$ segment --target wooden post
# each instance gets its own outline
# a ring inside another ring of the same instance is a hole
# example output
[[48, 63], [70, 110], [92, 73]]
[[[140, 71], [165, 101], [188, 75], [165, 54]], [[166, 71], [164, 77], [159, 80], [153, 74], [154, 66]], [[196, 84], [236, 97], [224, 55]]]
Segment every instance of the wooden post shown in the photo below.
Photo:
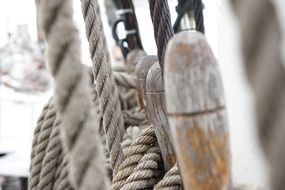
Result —
[[165, 104], [164, 89], [162, 75], [160, 66], [157, 61], [151, 68], [148, 73], [146, 81], [146, 108], [150, 121], [154, 126], [155, 131], [156, 135], [160, 148], [162, 156], [164, 163], [165, 171], [167, 171], [173, 167], [176, 162], [175, 154], [171, 138], [170, 130], [165, 111]]
[[166, 105], [168, 118], [170, 125], [179, 166], [185, 190], [224, 190], [230, 188], [230, 177], [229, 142], [228, 126], [222, 84], [218, 67], [216, 60], [205, 38], [201, 33], [195, 32], [181, 32], [170, 41], [166, 52], [164, 76], [164, 80], [166, 96]]
[[149, 70], [154, 63], [158, 61], [158, 60], [157, 56], [151, 55], [150, 56], [146, 56], [142, 58], [141, 59], [136, 66], [136, 73], [138, 81], [138, 91], [139, 101], [142, 109], [143, 107], [144, 109], [145, 104], [144, 100], [145, 96], [145, 92], [146, 78]]

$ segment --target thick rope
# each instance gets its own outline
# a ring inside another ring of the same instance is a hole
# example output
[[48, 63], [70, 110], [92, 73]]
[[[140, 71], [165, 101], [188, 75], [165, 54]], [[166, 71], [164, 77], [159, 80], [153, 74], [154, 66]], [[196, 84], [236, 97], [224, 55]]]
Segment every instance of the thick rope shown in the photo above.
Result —
[[53, 186], [53, 190], [67, 189], [65, 190], [73, 189], [69, 180], [69, 176], [68, 167], [69, 167], [67, 155], [63, 149], [61, 149], [61, 151], [59, 155], [57, 156], [59, 157], [58, 159], [57, 168], [55, 174], [55, 178]]
[[169, 9], [168, 2], [167, 0], [149, 0], [149, 4], [150, 12], [153, 24], [154, 31], [154, 35], [157, 47], [159, 62], [160, 66], [163, 71], [163, 66], [166, 47], [168, 42], [173, 35], [174, 33], [171, 22]]
[[202, 0], [194, 0], [194, 13], [196, 28], [196, 30], [202, 33], [205, 33], [204, 20], [203, 12], [204, 6]]
[[114, 79], [112, 71], [105, 37], [103, 31], [103, 26], [100, 13], [100, 8], [97, 0], [81, 0], [82, 4], [82, 10], [86, 28], [86, 35], [88, 39], [91, 58], [93, 63], [93, 72], [95, 77], [97, 93], [98, 93], [99, 99], [100, 110], [102, 115], [103, 121], [103, 127], [105, 131], [106, 135], [106, 144], [107, 148], [110, 153], [111, 164], [113, 169], [113, 173], [116, 174], [120, 164], [123, 160], [123, 155], [122, 148], [120, 144], [122, 140], [124, 131], [124, 124], [120, 106], [119, 95]]
[[136, 89], [137, 87], [137, 80], [136, 76], [128, 74], [124, 72], [114, 72], [114, 75], [115, 81], [118, 86], [122, 86], [129, 89]]
[[141, 158], [133, 173], [127, 178], [125, 184], [122, 188], [122, 190], [133, 190], [146, 189], [153, 188], [155, 184], [159, 181], [163, 172], [163, 168], [162, 159], [160, 152], [160, 148], [157, 142], [152, 145], [152, 147], [148, 149], [147, 153]]
[[37, 122], [37, 125], [34, 131], [34, 135], [32, 145], [31, 162], [32, 163], [36, 153], [36, 149], [38, 142], [38, 137], [40, 133], [42, 125], [43, 125], [45, 117], [46, 117], [46, 114], [50, 105], [50, 102], [48, 102], [44, 107], [39, 118]]
[[178, 166], [176, 163], [165, 175], [163, 179], [155, 186], [154, 190], [181, 190], [182, 188], [182, 182], [179, 171]]
[[91, 92], [89, 86], [88, 79], [84, 72], [85, 70], [80, 59], [80, 48], [78, 36], [78, 32], [73, 24], [72, 15], [72, 0], [42, 0], [40, 3], [40, 22], [44, 32], [48, 46], [48, 52], [47, 52], [50, 70], [55, 80], [55, 90], [56, 104], [61, 117], [62, 124], [61, 131], [64, 144], [66, 148], [69, 160], [69, 168], [72, 185], [77, 189], [108, 189], [108, 183], [106, 169], [101, 165], [104, 161], [103, 156], [103, 148], [101, 145], [101, 141], [97, 133], [99, 129], [97, 115], [92, 105]]
[[49, 140], [50, 134], [52, 130], [53, 124], [56, 118], [56, 111], [54, 106], [51, 102], [50, 105], [45, 117], [44, 122], [41, 128], [40, 132], [38, 136], [38, 140], [35, 152], [35, 155], [32, 161], [31, 166], [31, 171], [29, 188], [32, 190], [37, 189], [40, 177], [41, 170], [42, 168], [42, 164], [46, 153], [45, 150], [49, 142]]
[[253, 88], [256, 101], [256, 106], [257, 120], [259, 135], [263, 148], [268, 160], [271, 171], [271, 181], [272, 189], [275, 190], [284, 189], [285, 167], [284, 139], [285, 133], [285, 120], [284, 116], [285, 108], [285, 76], [284, 67], [282, 64], [281, 43], [281, 30], [273, 3], [269, 0], [232, 0], [236, 12], [240, 20], [242, 39], [242, 50], [244, 55], [245, 65], [247, 76]]
[[60, 119], [59, 115], [57, 113], [56, 119], [53, 125], [53, 129], [52, 129], [48, 145], [46, 149], [46, 155], [43, 161], [43, 163], [40, 175], [40, 181], [38, 187], [38, 189], [52, 190], [53, 186], [54, 178], [56, 170], [58, 160], [58, 156], [61, 150], [62, 149], [59, 135], [59, 131]]
[[114, 190], [119, 190], [124, 186], [127, 179], [134, 171], [134, 170], [139, 162], [147, 151], [152, 147], [152, 144], [156, 143], [156, 138], [154, 130], [152, 126], [142, 131], [142, 132], [139, 136], [131, 145], [125, 152], [125, 158], [121, 165], [120, 166], [118, 173], [114, 176], [112, 186], [111, 188]]

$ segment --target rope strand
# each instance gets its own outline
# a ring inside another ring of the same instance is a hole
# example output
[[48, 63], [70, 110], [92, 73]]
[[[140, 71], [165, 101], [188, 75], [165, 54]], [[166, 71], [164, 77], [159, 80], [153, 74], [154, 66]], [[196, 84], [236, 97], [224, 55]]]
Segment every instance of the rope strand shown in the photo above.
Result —
[[96, 83], [96, 89], [98, 94], [99, 100], [100, 111], [102, 115], [103, 121], [103, 127], [106, 134], [106, 143], [107, 149], [110, 153], [111, 166], [112, 166], [114, 175], [116, 174], [120, 165], [123, 160], [123, 153], [122, 149], [121, 144], [123, 138], [124, 130], [124, 123], [120, 105], [118, 88], [117, 89], [111, 67], [108, 50], [105, 37], [103, 31], [103, 26], [101, 18], [100, 8], [97, 0], [81, 0], [82, 4], [82, 11], [85, 23], [86, 31], [86, 35], [89, 42], [89, 46], [91, 58], [93, 63], [93, 70], [94, 76]]
[[[108, 189], [108, 182], [106, 170], [102, 165], [104, 161], [103, 156], [103, 148], [98, 134], [99, 128], [98, 123], [98, 116], [94, 110], [91, 95], [90, 85], [85, 69], [81, 63], [80, 56], [80, 43], [78, 37], [78, 32], [73, 23], [72, 12], [72, 0], [42, 0], [40, 3], [39, 19], [45, 35], [48, 46], [48, 50], [47, 54], [50, 70], [55, 80], [55, 91], [56, 105], [61, 117], [62, 125], [60, 133], [62, 134], [63, 143], [66, 148], [69, 161], [69, 169], [71, 181], [75, 189], [96, 189], [101, 190]], [[66, 184], [59, 183], [59, 189], [66, 187]], [[95, 176], [96, 180], [92, 180]]]
[[149, 0], [149, 5], [151, 17], [153, 24], [154, 31], [154, 35], [157, 47], [159, 62], [161, 68], [163, 71], [163, 67], [165, 52], [167, 45], [167, 44], [170, 39], [174, 34], [173, 28], [172, 27], [169, 8], [167, 0]]

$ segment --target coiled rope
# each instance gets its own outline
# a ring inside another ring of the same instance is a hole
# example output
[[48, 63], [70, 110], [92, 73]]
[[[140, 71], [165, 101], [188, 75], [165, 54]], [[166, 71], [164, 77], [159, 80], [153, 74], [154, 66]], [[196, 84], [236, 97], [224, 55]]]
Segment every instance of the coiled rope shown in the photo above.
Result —
[[[33, 161], [37, 155], [35, 148], [45, 152], [38, 167], [38, 171], [36, 177], [31, 176], [31, 181], [36, 180], [35, 189], [108, 189], [108, 180], [104, 164], [101, 142], [98, 136], [101, 126], [101, 121], [106, 134], [106, 146], [110, 154], [110, 159], [114, 176], [112, 189], [120, 188], [125, 189], [138, 189], [153, 188], [163, 176], [163, 166], [159, 148], [154, 131], [152, 126], [142, 131], [139, 137], [131, 143], [132, 139], [127, 138], [125, 159], [121, 147], [122, 135], [126, 126], [136, 124], [144, 127], [145, 113], [136, 110], [121, 110], [119, 95], [114, 78], [118, 79], [116, 83], [127, 88], [135, 88], [134, 78], [124, 74], [114, 77], [110, 66], [100, 13], [98, 1], [82, 1], [83, 14], [86, 24], [86, 32], [90, 46], [90, 51], [93, 63], [93, 70], [98, 98], [92, 98], [96, 105], [92, 104], [91, 92], [84, 68], [80, 63], [79, 47], [77, 30], [73, 27], [72, 18], [71, 3], [67, 0], [42, 0], [40, 6], [40, 20], [44, 30], [48, 46], [48, 58], [51, 71], [55, 79], [56, 86], [54, 99], [56, 110], [50, 110], [45, 108], [41, 117], [49, 120], [48, 113], [54, 111], [54, 120], [47, 122], [50, 132], [46, 143], [38, 148], [39, 140], [46, 140], [43, 134], [47, 128], [39, 121], [35, 134], [35, 141], [32, 155]], [[177, 180], [171, 183], [170, 178], [172, 170], [170, 170], [159, 184], [168, 184], [168, 188], [172, 189], [177, 187]], [[123, 122], [123, 112], [127, 122]], [[33, 164], [31, 170], [37, 169]], [[54, 105], [50, 105], [50, 107], [54, 109]], [[62, 140], [64, 146], [60, 145]], [[100, 110], [96, 109], [99, 105]]]
[[[41, 127], [39, 123], [40, 128], [40, 132], [35, 139], [36, 139], [37, 143], [35, 146], [35, 149], [32, 149], [35, 151], [34, 156], [32, 159], [31, 175], [30, 179], [30, 189], [37, 189], [40, 179], [40, 175], [44, 158], [46, 153], [45, 149], [47, 146], [49, 142], [49, 138], [53, 127], [53, 124], [56, 118], [56, 110], [53, 104], [54, 103], [49, 103], [49, 106], [45, 116], [44, 121]], [[38, 126], [36, 130], [37, 131]], [[38, 122], [40, 123], [41, 121]]]
[[170, 39], [174, 34], [173, 28], [172, 27], [169, 8], [168, 3], [166, 0], [149, 0], [149, 5], [151, 17], [153, 24], [154, 31], [154, 35], [157, 47], [157, 54], [159, 59], [159, 63], [162, 70], [163, 70], [164, 57], [167, 44]]
[[[106, 170], [101, 163], [104, 162], [101, 141], [97, 133], [99, 129], [97, 115], [92, 105], [91, 93], [88, 80], [85, 74], [85, 70], [81, 63], [78, 33], [73, 23], [72, 16], [72, 4], [71, 0], [42, 0], [40, 3], [39, 19], [48, 45], [48, 53], [47, 51], [49, 66], [52, 74], [55, 80], [55, 90], [56, 106], [61, 116], [61, 131], [63, 139], [63, 143], [66, 148], [70, 166], [69, 169], [71, 181], [75, 189], [107, 189], [109, 185], [107, 177]], [[95, 176], [96, 180], [92, 180]]]
[[110, 153], [111, 165], [113, 169], [113, 173], [116, 174], [120, 164], [123, 160], [123, 154], [121, 144], [123, 136], [124, 130], [124, 123], [120, 105], [119, 96], [118, 90], [115, 83], [111, 67], [109, 55], [105, 37], [103, 31], [103, 26], [100, 12], [100, 8], [97, 0], [81, 0], [82, 6], [82, 11], [85, 23], [86, 29], [86, 35], [89, 42], [90, 55], [93, 63], [93, 70], [94, 76], [96, 83], [96, 89], [98, 94], [99, 100], [100, 111], [102, 115], [103, 121], [103, 127], [106, 134], [106, 143], [107, 149]]

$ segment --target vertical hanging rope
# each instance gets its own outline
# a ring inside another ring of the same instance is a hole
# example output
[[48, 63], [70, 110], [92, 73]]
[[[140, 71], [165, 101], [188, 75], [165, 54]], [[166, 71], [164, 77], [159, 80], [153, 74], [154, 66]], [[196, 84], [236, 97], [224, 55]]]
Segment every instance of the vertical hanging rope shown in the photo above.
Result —
[[202, 0], [194, 0], [194, 14], [196, 26], [196, 30], [202, 33], [205, 33], [204, 20], [203, 12], [204, 6]]
[[246, 71], [248, 79], [252, 86], [255, 97], [255, 104], [257, 116], [257, 121], [259, 136], [263, 149], [267, 157], [271, 174], [271, 189], [275, 190], [284, 189], [285, 167], [284, 163], [285, 159], [284, 149], [285, 123], [284, 115], [285, 111], [285, 75], [284, 66], [282, 63], [281, 42], [282, 44], [281, 34], [281, 30], [276, 13], [273, 2], [269, 0], [232, 0], [236, 12], [240, 20], [240, 24], [242, 37], [242, 50], [244, 57]]
[[162, 70], [163, 70], [164, 57], [167, 44], [171, 37], [173, 36], [174, 32], [172, 27], [169, 8], [167, 0], [149, 0], [149, 4], [150, 12], [153, 24], [154, 31], [154, 35], [157, 47], [159, 62], [160, 65]]
[[101, 190], [108, 189], [108, 181], [106, 171], [104, 167], [103, 150], [100, 139], [97, 133], [99, 129], [97, 116], [94, 110], [91, 95], [88, 79], [80, 59], [80, 46], [78, 36], [78, 32], [73, 23], [72, 14], [72, 0], [42, 0], [40, 3], [39, 19], [48, 45], [48, 50], [47, 54], [49, 63], [50, 70], [55, 80], [55, 100], [57, 108], [61, 117], [61, 131], [63, 143], [66, 148], [69, 161], [69, 167], [71, 182], [75, 189], [85, 189], [83, 190], [96, 189]]
[[[191, 12], [189, 11], [194, 10], [194, 17], [196, 28], [196, 30], [202, 33], [205, 33], [204, 22], [204, 18], [203, 13], [204, 5], [202, 1], [203, 0], [178, 0], [178, 5], [176, 6], [177, 18], [173, 26], [175, 33], [180, 32], [181, 30], [179, 26], [182, 19], [185, 14]], [[190, 26], [189, 27], [190, 29]]]
[[114, 79], [110, 62], [108, 50], [105, 37], [103, 32], [103, 26], [101, 17], [100, 8], [97, 0], [81, 0], [82, 4], [82, 11], [85, 23], [86, 31], [86, 35], [89, 42], [90, 55], [93, 63], [93, 72], [95, 77], [96, 84], [96, 88], [99, 98], [99, 105], [103, 120], [103, 127], [105, 131], [106, 135], [106, 145], [108, 150], [110, 154], [111, 165], [113, 169], [113, 175], [117, 173], [119, 167], [123, 159], [123, 154], [121, 144], [120, 144], [122, 140], [124, 131], [124, 123], [121, 111], [118, 89], [117, 88]]

